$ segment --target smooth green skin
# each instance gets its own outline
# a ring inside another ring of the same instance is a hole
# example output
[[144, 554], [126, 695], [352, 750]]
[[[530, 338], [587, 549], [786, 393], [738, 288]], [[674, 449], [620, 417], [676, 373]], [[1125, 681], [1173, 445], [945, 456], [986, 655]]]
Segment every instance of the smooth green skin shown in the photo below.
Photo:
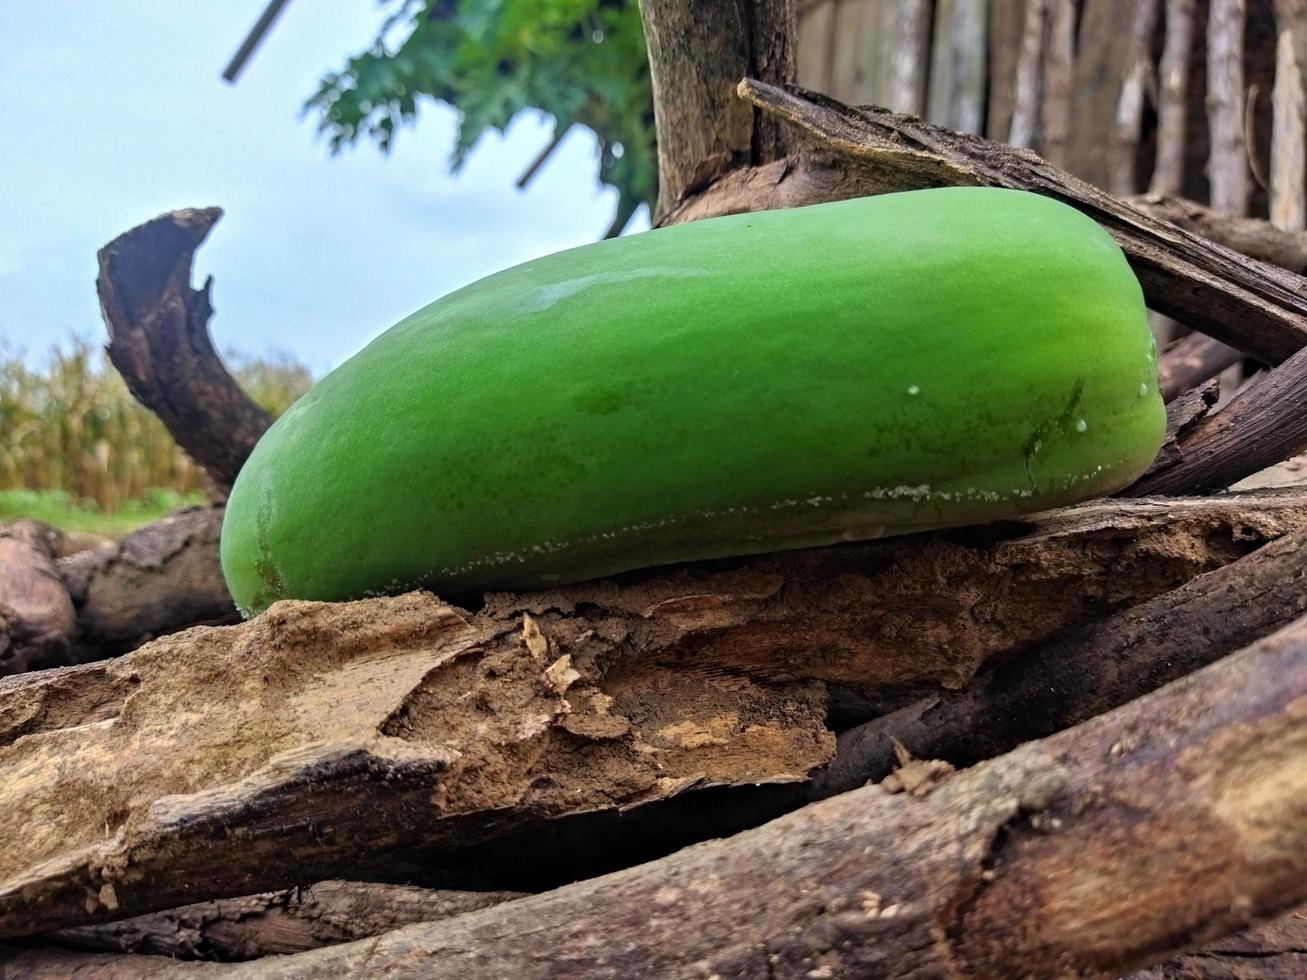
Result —
[[590, 245], [535, 260], [472, 284], [411, 315], [321, 381], [267, 432], [242, 470], [228, 502], [221, 557], [230, 592], [248, 615], [283, 597], [340, 600], [423, 587], [451, 596], [489, 588], [537, 587], [681, 560], [746, 554], [992, 520], [1100, 495], [1128, 484], [1150, 464], [1162, 441], [1166, 415], [1157, 388], [1156, 355], [1139, 286], [1118, 247], [1092, 220], [1049, 198], [998, 189], [948, 188], [714, 219]]

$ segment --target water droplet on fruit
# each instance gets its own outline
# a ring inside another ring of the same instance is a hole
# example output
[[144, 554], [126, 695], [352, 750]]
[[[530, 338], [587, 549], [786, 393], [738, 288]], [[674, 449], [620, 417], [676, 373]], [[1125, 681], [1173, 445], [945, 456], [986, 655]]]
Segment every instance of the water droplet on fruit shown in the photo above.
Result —
[[918, 395], [921, 390], [919, 385], [915, 384], [910, 384], [907, 389], [907, 393], [912, 396]]
[[1087, 431], [1087, 423], [1085, 419], [1081, 418], [1075, 423], [1075, 430], [1080, 433]]
[[1139, 386], [1138, 393], [1139, 397], [1144, 397], [1148, 394], [1149, 388], [1147, 382], [1141, 382]]

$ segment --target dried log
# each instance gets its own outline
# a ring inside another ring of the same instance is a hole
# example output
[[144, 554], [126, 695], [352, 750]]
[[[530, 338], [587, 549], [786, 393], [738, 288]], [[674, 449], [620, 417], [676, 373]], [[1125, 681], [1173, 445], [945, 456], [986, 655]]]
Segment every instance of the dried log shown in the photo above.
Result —
[[208, 335], [211, 277], [199, 291], [189, 286], [194, 253], [223, 212], [217, 208], [182, 210], [165, 214], [121, 235], [100, 250], [97, 287], [110, 341], [107, 353], [137, 400], [157, 415], [184, 450], [207, 472], [220, 489], [230, 486], [246, 457], [270, 422], [270, 416], [241, 390], [222, 364]]
[[[200, 976], [308, 978], [401, 971], [409, 975], [474, 977], [637, 976], [832, 977], [962, 976], [984, 978], [1118, 975], [1191, 943], [1207, 941], [1307, 900], [1307, 635], [1307, 622], [1300, 621], [1242, 652], [1102, 717], [907, 794], [872, 785], [820, 802], [734, 838], [698, 845], [660, 861], [430, 925], [412, 926], [375, 939], [250, 963], [212, 967]], [[7, 965], [30, 970], [47, 954], [18, 954]]]
[[1247, 214], [1249, 189], [1248, 174], [1248, 149], [1245, 138], [1244, 32], [1247, 0], [1210, 0], [1207, 39], [1208, 87], [1207, 104], [1211, 146], [1208, 164], [1208, 173], [1211, 185], [1211, 205], [1215, 211], [1238, 215]]
[[1143, 496], [1163, 494], [1200, 493], [1231, 486], [1242, 479], [1307, 450], [1307, 415], [1302, 406], [1307, 403], [1307, 348], [1249, 384], [1219, 412], [1202, 420], [1177, 440], [1178, 456], [1167, 466], [1153, 469], [1124, 492], [1128, 495]]
[[169, 956], [184, 959], [248, 960], [275, 954], [289, 954], [378, 935], [407, 925], [449, 918], [525, 896], [517, 892], [442, 891], [373, 882], [327, 881], [307, 887], [201, 903], [106, 924], [63, 930], [48, 937], [49, 941], [71, 948]]
[[1140, 210], [1246, 255], [1299, 274], [1307, 270], [1307, 233], [1278, 228], [1269, 222], [1261, 219], [1221, 214], [1187, 199], [1148, 194], [1131, 198], [1129, 203]]
[[1294, 532], [1229, 565], [1205, 574], [1174, 590], [1020, 654], [987, 671], [961, 691], [939, 694], [840, 734], [835, 761], [810, 782], [810, 798], [821, 799], [886, 777], [896, 766], [896, 741], [917, 758], [940, 759], [961, 767], [1001, 754], [1028, 740], [1049, 735], [1085, 721], [1203, 667], [1307, 614], [1307, 532]]
[[1198, 949], [1184, 952], [1158, 965], [1131, 974], [1124, 980], [1298, 980], [1307, 975], [1307, 907], [1229, 936]]
[[746, 79], [739, 88], [743, 98], [791, 122], [808, 135], [812, 147], [798, 155], [766, 166], [736, 171], [722, 178], [665, 217], [663, 223], [677, 223], [716, 214], [794, 206], [897, 190], [944, 185], [990, 185], [1030, 190], [1064, 200], [1100, 222], [1119, 242], [1139, 277], [1150, 306], [1268, 363], [1279, 363], [1307, 343], [1307, 297], [1301, 277], [1254, 261], [1143, 213], [1056, 168], [1031, 153], [933, 127], [918, 120], [868, 109], [853, 109], [817, 95]]
[[16, 520], [0, 526], [0, 675], [74, 663], [71, 645], [76, 623], [72, 601], [55, 565], [54, 556], [57, 550], [57, 532], [34, 520]]
[[1149, 187], [1150, 193], [1160, 195], [1178, 195], [1183, 187], [1186, 144], [1186, 119], [1188, 108], [1188, 82], [1190, 55], [1193, 41], [1196, 0], [1167, 0], [1165, 42], [1159, 66], [1159, 80], [1157, 150], [1154, 172]]
[[1240, 352], [1221, 342], [1200, 334], [1189, 334], [1182, 338], [1158, 358], [1159, 388], [1164, 399], [1168, 403], [1190, 389], [1216, 376], [1242, 359]]
[[218, 553], [223, 511], [217, 507], [187, 508], [144, 527], [103, 548], [80, 552], [59, 562], [59, 572], [75, 606], [77, 619], [76, 660], [80, 663], [126, 652], [153, 638], [193, 626], [233, 623], [240, 619], [221, 575]]
[[[21, 935], [332, 877], [370, 877], [409, 859], [436, 870], [440, 887], [528, 888], [585, 872], [585, 860], [619, 862], [624, 853], [691, 837], [671, 819], [625, 820], [606, 842], [574, 823], [570, 848], [558, 844], [565, 822], [579, 814], [616, 814], [710, 788], [799, 780], [830, 758], [835, 743], [825, 724], [830, 701], [849, 715], [903, 703], [928, 685], [961, 686], [988, 660], [1160, 593], [1307, 524], [1307, 494], [1301, 491], [1203, 500], [1100, 501], [1005, 525], [676, 568], [524, 596], [492, 595], [478, 614], [459, 611], [423, 594], [345, 604], [285, 603], [247, 624], [167, 636], [117, 660], [0, 680], [0, 882], [0, 935]], [[712, 811], [691, 799], [682, 813], [700, 839], [720, 829]]]

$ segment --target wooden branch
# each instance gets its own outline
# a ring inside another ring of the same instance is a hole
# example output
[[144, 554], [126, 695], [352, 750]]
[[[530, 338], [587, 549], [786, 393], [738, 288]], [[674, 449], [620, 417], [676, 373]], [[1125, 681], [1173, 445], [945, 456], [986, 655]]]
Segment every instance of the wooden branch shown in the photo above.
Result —
[[516, 179], [515, 184], [519, 189], [523, 189], [528, 185], [570, 132], [573, 124], [556, 129], [550, 139], [531, 161], [521, 175]]
[[73, 663], [72, 644], [76, 621], [73, 605], [55, 564], [57, 533], [47, 526], [31, 520], [17, 520], [0, 525], [0, 676]]
[[1276, 0], [1275, 13], [1277, 36], [1276, 72], [1272, 98], [1273, 106], [1270, 218], [1276, 228], [1301, 232], [1307, 225], [1307, 91], [1305, 87], [1307, 66], [1299, 60], [1300, 52], [1307, 51], [1307, 0]]
[[1151, 471], [1123, 493], [1136, 496], [1206, 492], [1218, 488], [1228, 487], [1242, 479], [1307, 450], [1307, 415], [1302, 406], [1307, 403], [1307, 348], [1246, 386], [1219, 412], [1203, 420], [1177, 441], [1178, 458], [1167, 468]]
[[1200, 334], [1188, 334], [1162, 353], [1158, 360], [1159, 376], [1159, 388], [1165, 401], [1169, 403], [1183, 393], [1218, 375], [1241, 360], [1242, 356], [1239, 351], [1221, 342]]
[[1172, 591], [1025, 652], [984, 673], [963, 690], [935, 695], [840, 734], [835, 761], [810, 782], [810, 799], [821, 799], [886, 777], [897, 765], [895, 741], [908, 749], [913, 756], [964, 766], [1001, 754], [1030, 739], [1044, 737], [1083, 722], [1213, 662], [1307, 614], [1307, 593], [1300, 584], [1307, 573], [1307, 533], [1300, 531], [1283, 537], [1231, 564], [1201, 576]]
[[137, 400], [159, 417], [179, 444], [222, 488], [229, 487], [251, 449], [270, 423], [270, 416], [241, 390], [222, 364], [208, 335], [211, 277], [199, 291], [189, 286], [194, 253], [223, 212], [217, 208], [172, 211], [121, 235], [100, 250], [97, 284], [102, 312], [110, 339], [107, 353]]
[[218, 625], [237, 622], [239, 617], [222, 576], [218, 553], [223, 513], [220, 507], [199, 507], [182, 510], [150, 524], [105, 547], [79, 553], [59, 562], [58, 569], [77, 612], [76, 663], [127, 652], [154, 638], [197, 625]]
[[[1189, 944], [1204, 942], [1307, 900], [1307, 679], [1307, 623], [1300, 621], [1234, 656], [1086, 724], [905, 794], [872, 785], [823, 801], [736, 837], [702, 844], [656, 862], [452, 919], [278, 960], [212, 967], [213, 976], [251, 978], [374, 975], [401, 970], [411, 975], [546, 977], [566, 976], [911, 977], [1114, 976]], [[19, 953], [6, 965], [30, 969], [35, 958]]]
[[1298, 274], [1307, 271], [1307, 233], [1278, 228], [1266, 220], [1218, 213], [1195, 202], [1180, 198], [1149, 194], [1129, 198], [1131, 205], [1159, 219], [1170, 222], [1196, 235], [1218, 243], [1250, 257], [1264, 261]]
[[280, 954], [289, 954], [375, 936], [414, 923], [431, 923], [522, 897], [525, 893], [446, 891], [371, 882], [327, 881], [306, 887], [196, 904], [101, 925], [62, 930], [45, 938], [67, 948], [153, 955], [187, 959], [235, 961]]
[[813, 148], [794, 158], [726, 176], [666, 217], [667, 224], [723, 213], [794, 206], [897, 190], [944, 185], [990, 185], [1029, 190], [1061, 199], [1099, 221], [1117, 239], [1139, 277], [1149, 305], [1268, 363], [1278, 363], [1307, 343], [1307, 293], [1299, 276], [1254, 261], [1143, 213], [1056, 168], [1030, 153], [933, 127], [918, 120], [868, 109], [852, 109], [819, 96], [745, 79], [740, 90], [746, 99], [790, 122], [809, 135]]
[[1162, 592], [1307, 524], [1307, 491], [1176, 501], [1101, 501], [997, 526], [666, 569], [623, 583], [590, 583], [523, 596], [492, 594], [479, 614], [458, 611], [424, 594], [343, 604], [284, 603], [246, 624], [170, 635], [116, 660], [0, 680], [0, 890], [0, 935], [23, 935], [325, 878], [388, 876], [404, 861], [428, 868], [427, 883], [442, 887], [534, 888], [719, 833], [728, 821], [688, 793], [799, 780], [832, 756], [829, 711], [859, 720], [914, 698], [930, 685], [962, 686], [983, 663]]
[[1151, 195], [1179, 195], [1183, 185], [1186, 144], [1186, 118], [1188, 106], [1188, 80], [1191, 50], [1193, 41], [1196, 0], [1167, 0], [1165, 17], [1166, 27], [1164, 46], [1159, 66], [1159, 94], [1156, 162], [1149, 188]]
[[1245, 102], [1244, 68], [1243, 64], [1246, 0], [1210, 0], [1207, 39], [1208, 86], [1207, 103], [1211, 147], [1207, 171], [1211, 184], [1211, 203], [1214, 210], [1239, 215], [1247, 213], [1248, 195], [1248, 161], [1244, 127]]
[[1302, 908], [1283, 916], [1257, 925], [1194, 950], [1187, 950], [1158, 965], [1131, 974], [1123, 980], [1253, 980], [1298, 980], [1307, 974], [1307, 908]]
[[937, 0], [931, 56], [927, 117], [939, 125], [962, 132], [977, 134], [981, 132], [985, 105], [986, 3], [981, 0]]
[[640, 5], [651, 70], [658, 146], [659, 182], [658, 215], [669, 211], [685, 196], [734, 168], [765, 163], [784, 157], [790, 148], [790, 134], [775, 120], [757, 111], [736, 97], [735, 86], [741, 76], [754, 74], [778, 83], [793, 82], [796, 76], [793, 43], [796, 33], [793, 0], [750, 0], [744, 3], [683, 4], [674, 0], [646, 0]]

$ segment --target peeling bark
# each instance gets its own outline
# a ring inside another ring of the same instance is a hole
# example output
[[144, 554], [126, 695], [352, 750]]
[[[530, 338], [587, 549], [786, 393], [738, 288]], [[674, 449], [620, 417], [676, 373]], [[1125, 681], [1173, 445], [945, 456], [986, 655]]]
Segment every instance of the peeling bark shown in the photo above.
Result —
[[[201, 976], [308, 978], [395, 972], [405, 975], [477, 977], [633, 976], [875, 977], [963, 976], [985, 978], [1119, 975], [1191, 943], [1208, 941], [1307, 900], [1307, 723], [1307, 623], [1300, 621], [1234, 656], [1090, 722], [961, 773], [941, 776], [917, 795], [864, 786], [732, 838], [701, 844], [660, 861], [430, 925], [412, 926], [375, 939], [250, 963], [210, 967]], [[44, 954], [16, 953], [6, 965], [34, 976]]]
[[[0, 681], [0, 834], [11, 844], [0, 853], [0, 935], [20, 935], [327, 878], [392, 874], [405, 860], [440, 873], [429, 883], [443, 887], [536, 888], [645, 847], [653, 852], [722, 830], [711, 805], [689, 801], [674, 820], [652, 805], [713, 788], [802, 780], [834, 751], [827, 712], [864, 717], [904, 703], [932, 685], [960, 687], [987, 661], [1161, 593], [1307, 523], [1307, 497], [1293, 492], [1192, 500], [1101, 501], [990, 527], [688, 566], [526, 595], [491, 595], [480, 613], [461, 612], [424, 594], [344, 604], [285, 603], [242, 626], [200, 629], [164, 638], [116, 660]], [[598, 837], [596, 820], [605, 813], [629, 815]]]
[[307, 887], [201, 903], [102, 925], [63, 930], [47, 938], [71, 949], [114, 951], [189, 959], [248, 960], [271, 955], [294, 953], [375, 936], [411, 924], [438, 921], [522, 897], [524, 893], [445, 891], [371, 882], [327, 881]]

